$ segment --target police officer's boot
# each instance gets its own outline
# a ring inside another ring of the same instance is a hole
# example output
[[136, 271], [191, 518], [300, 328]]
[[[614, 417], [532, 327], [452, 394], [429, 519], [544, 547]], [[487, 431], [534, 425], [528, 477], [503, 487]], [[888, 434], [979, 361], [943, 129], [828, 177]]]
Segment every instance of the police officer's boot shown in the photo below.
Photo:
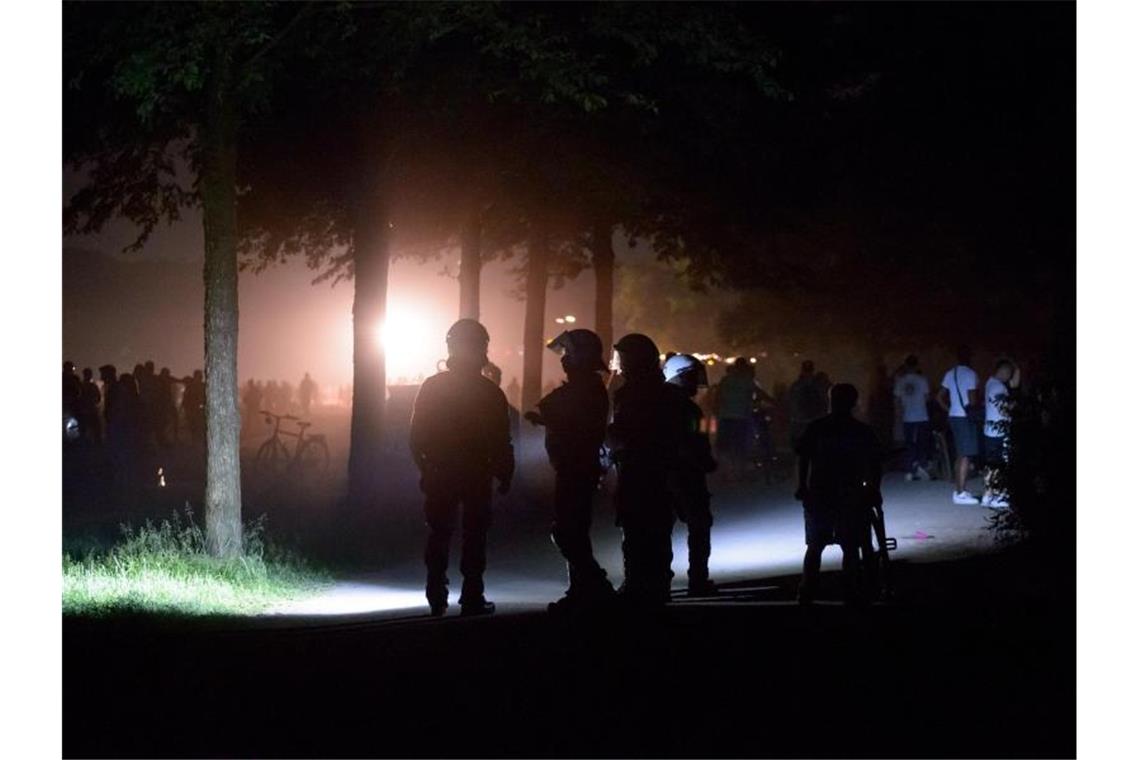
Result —
[[484, 595], [484, 589], [481, 575], [465, 575], [462, 594], [459, 600], [461, 616], [473, 616], [490, 614], [495, 611], [495, 605], [487, 600]]
[[716, 595], [718, 592], [718, 588], [715, 582], [709, 578], [707, 570], [701, 572], [696, 570], [690, 569], [688, 576], [689, 580], [687, 595], [691, 597], [703, 597]]
[[494, 613], [496, 607], [494, 603], [487, 601], [483, 596], [477, 599], [460, 601], [460, 616], [472, 616], [487, 615]]
[[432, 617], [439, 617], [444, 615], [449, 605], [448, 600], [449, 595], [446, 575], [441, 580], [437, 579], [429, 579], [426, 590], [426, 594]]

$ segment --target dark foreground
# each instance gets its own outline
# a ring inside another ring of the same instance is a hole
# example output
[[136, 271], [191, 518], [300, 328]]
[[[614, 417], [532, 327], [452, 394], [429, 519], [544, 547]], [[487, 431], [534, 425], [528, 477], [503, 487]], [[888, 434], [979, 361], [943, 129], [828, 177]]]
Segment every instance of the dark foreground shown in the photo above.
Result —
[[790, 578], [742, 584], [714, 603], [679, 602], [650, 618], [619, 614], [592, 620], [557, 620], [538, 610], [517, 610], [479, 619], [409, 617], [282, 629], [279, 622], [251, 625], [221, 620], [64, 620], [64, 748], [66, 756], [988, 756], [1066, 757], [1075, 755], [1075, 625], [1073, 584], [1059, 586], [1020, 550], [954, 562], [899, 567], [900, 602], [859, 611], [826, 604], [803, 610], [791, 603]]

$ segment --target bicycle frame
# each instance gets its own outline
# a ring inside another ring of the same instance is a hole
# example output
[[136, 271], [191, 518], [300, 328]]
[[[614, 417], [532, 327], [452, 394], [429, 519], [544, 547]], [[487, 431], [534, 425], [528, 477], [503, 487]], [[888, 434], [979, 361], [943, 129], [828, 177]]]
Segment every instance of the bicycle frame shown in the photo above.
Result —
[[[271, 422], [274, 426], [272, 434], [269, 440], [276, 441], [285, 453], [287, 462], [292, 465], [295, 458], [301, 450], [305, 437], [305, 431], [309, 426], [308, 422], [301, 424], [298, 431], [281, 430], [282, 420], [299, 421], [299, 418], [292, 415], [279, 415], [264, 410], [259, 412], [266, 418], [267, 422]], [[297, 438], [294, 449], [290, 450], [282, 437], [287, 437]]]

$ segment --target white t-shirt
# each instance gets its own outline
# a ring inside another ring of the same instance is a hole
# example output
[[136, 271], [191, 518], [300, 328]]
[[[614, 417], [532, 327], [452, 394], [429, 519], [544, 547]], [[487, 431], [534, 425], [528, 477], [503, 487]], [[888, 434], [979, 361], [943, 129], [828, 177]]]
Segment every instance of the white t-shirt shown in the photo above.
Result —
[[1008, 420], [1009, 416], [1003, 404], [1009, 391], [1005, 383], [995, 377], [990, 377], [987, 381], [985, 387], [985, 398], [986, 404], [984, 434], [988, 437], [1003, 437], [1004, 433], [998, 426], [999, 422]]
[[930, 389], [928, 380], [922, 375], [916, 372], [902, 375], [897, 378], [894, 387], [894, 396], [900, 400], [902, 408], [902, 419], [903, 423], [924, 422], [929, 420], [926, 402]]
[[949, 417], [966, 417], [967, 413], [963, 405], [969, 403], [969, 391], [978, 388], [977, 374], [969, 367], [962, 364], [946, 372], [941, 384], [948, 392], [950, 403]]

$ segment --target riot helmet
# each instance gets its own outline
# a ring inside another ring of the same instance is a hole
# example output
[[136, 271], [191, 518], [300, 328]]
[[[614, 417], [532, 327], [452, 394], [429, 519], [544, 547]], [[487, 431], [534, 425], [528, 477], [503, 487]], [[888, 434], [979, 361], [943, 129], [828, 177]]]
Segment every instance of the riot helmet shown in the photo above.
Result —
[[666, 359], [663, 369], [665, 381], [682, 387], [694, 393], [699, 387], [707, 387], [708, 383], [707, 371], [703, 362], [690, 355], [684, 354], [675, 354]]
[[489, 342], [489, 335], [485, 327], [475, 319], [465, 318], [454, 323], [447, 333], [446, 342], [448, 352], [447, 367], [452, 370], [461, 365], [480, 371], [487, 362], [487, 353]]
[[590, 371], [601, 371], [606, 370], [607, 366], [603, 358], [603, 349], [601, 339], [593, 331], [586, 329], [574, 329], [561, 333], [547, 344], [547, 348], [561, 355], [563, 368], [568, 372], [573, 370]]
[[621, 338], [614, 346], [618, 356], [618, 370], [624, 375], [642, 374], [659, 369], [660, 354], [654, 342], [644, 334], [632, 333]]

